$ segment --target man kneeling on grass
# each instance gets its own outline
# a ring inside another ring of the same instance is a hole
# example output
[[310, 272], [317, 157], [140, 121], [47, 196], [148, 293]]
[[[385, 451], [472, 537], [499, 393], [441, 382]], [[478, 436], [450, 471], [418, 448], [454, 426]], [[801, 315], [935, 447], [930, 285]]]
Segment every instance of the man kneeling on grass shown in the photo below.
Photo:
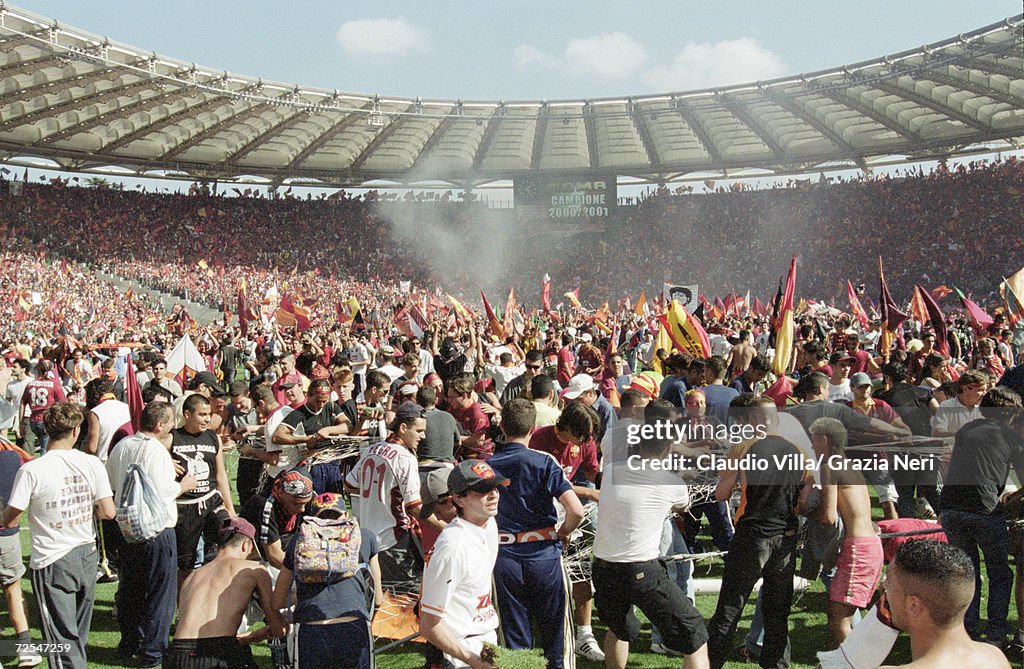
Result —
[[[278, 611], [271, 606], [271, 576], [266, 568], [248, 558], [255, 548], [255, 528], [241, 517], [228, 520], [218, 535], [218, 554], [212, 561], [194, 572], [184, 582], [180, 595], [180, 612], [173, 645], [164, 666], [168, 669], [252, 669], [256, 667], [248, 644], [269, 636], [282, 639], [286, 632], [286, 624]], [[255, 591], [268, 622], [266, 627], [250, 634], [236, 636], [241, 620]]]

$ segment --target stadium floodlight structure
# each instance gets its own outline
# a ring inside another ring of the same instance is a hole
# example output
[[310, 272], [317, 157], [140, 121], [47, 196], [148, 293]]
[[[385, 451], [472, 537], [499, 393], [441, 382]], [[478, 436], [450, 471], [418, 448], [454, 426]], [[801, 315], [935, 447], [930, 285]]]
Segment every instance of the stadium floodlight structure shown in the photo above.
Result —
[[43, 157], [68, 170], [136, 176], [244, 181], [250, 178], [327, 187], [357, 187], [384, 181], [398, 185], [442, 182], [462, 189], [524, 176], [617, 175], [651, 183], [720, 176], [788, 174], [873, 166], [1021, 148], [1024, 131], [1024, 14], [936, 43], [873, 60], [780, 79], [710, 89], [623, 98], [546, 101], [482, 101], [426, 99], [353, 93], [274, 82], [207, 68], [118, 43], [9, 5], [0, 4], [0, 159], [14, 165]]

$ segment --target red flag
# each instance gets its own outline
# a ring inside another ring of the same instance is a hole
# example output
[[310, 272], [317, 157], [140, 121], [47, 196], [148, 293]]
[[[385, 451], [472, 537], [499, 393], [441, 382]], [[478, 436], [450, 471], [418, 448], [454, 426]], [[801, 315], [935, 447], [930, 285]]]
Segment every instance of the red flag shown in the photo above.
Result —
[[762, 316], [769, 315], [766, 306], [762, 303], [758, 297], [754, 297], [753, 311], [756, 316]]
[[884, 359], [888, 360], [889, 354], [895, 334], [900, 325], [907, 319], [908, 315], [899, 310], [889, 292], [882, 266], [882, 258], [879, 256], [880, 296], [880, 303], [882, 327], [880, 339], [880, 350]]
[[944, 315], [936, 302], [928, 292], [919, 285], [915, 285], [915, 290], [918, 298], [922, 301], [936, 338], [936, 347], [939, 352], [948, 357], [950, 353], [947, 337], [947, 329]]
[[920, 292], [915, 289], [913, 293], [910, 305], [910, 310], [915, 319], [921, 323], [924, 323], [928, 318], [928, 314], [926, 306], [920, 294]]
[[282, 311], [287, 315], [284, 320], [286, 325], [291, 323], [286, 322], [293, 320], [297, 330], [301, 332], [310, 329], [312, 326], [310, 319], [310, 311], [304, 307], [300, 307], [293, 304], [286, 295], [282, 295], [280, 306], [280, 311]]
[[130, 355], [128, 355], [126, 362], [125, 393], [127, 403], [129, 408], [133, 433], [138, 433], [141, 429], [141, 414], [143, 410], [144, 404], [140, 387], [137, 378], [135, 368]]
[[491, 333], [500, 338], [504, 338], [504, 330], [502, 324], [501, 324], [482, 290], [481, 291], [481, 295], [486, 316]]
[[854, 290], [850, 281], [847, 281], [848, 293], [848, 300], [851, 311], [861, 325], [863, 329], [869, 328], [869, 318]]
[[239, 321], [241, 334], [244, 338], [248, 333], [249, 315], [249, 309], [247, 303], [243, 285], [239, 285], [237, 293], [237, 313]]
[[978, 335], [984, 334], [988, 327], [995, 323], [992, 317], [974, 302], [965, 296], [961, 290], [954, 286], [954, 289], [968, 313], [972, 323], [972, 327]]

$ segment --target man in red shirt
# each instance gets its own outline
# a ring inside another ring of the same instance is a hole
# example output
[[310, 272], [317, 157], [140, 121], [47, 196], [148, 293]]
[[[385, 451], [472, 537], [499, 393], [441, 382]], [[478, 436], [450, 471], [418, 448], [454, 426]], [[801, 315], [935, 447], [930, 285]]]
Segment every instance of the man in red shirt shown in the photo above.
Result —
[[491, 426], [490, 419], [483, 411], [479, 402], [474, 400], [473, 393], [474, 381], [471, 375], [463, 373], [457, 375], [450, 380], [448, 385], [446, 410], [455, 418], [464, 435], [461, 441], [457, 456], [460, 460], [472, 458], [486, 460], [493, 453], [493, 443], [488, 434]]
[[576, 371], [588, 374], [594, 377], [599, 377], [604, 369], [603, 357], [600, 350], [594, 345], [592, 335], [588, 333], [581, 334], [582, 343], [577, 356], [578, 367]]
[[571, 348], [573, 341], [572, 335], [566, 333], [561, 336], [562, 347], [557, 351], [557, 374], [556, 379], [561, 387], [567, 386], [570, 380], [576, 374], [576, 360]]
[[36, 438], [40, 455], [45, 454], [47, 449], [49, 439], [44, 427], [43, 417], [46, 411], [55, 403], [68, 401], [63, 388], [55, 375], [53, 361], [43, 360], [38, 363], [37, 368], [38, 377], [27, 384], [22, 395], [21, 406], [22, 434], [26, 433], [24, 426], [25, 417], [24, 407], [28, 405], [30, 413], [29, 425]]
[[[549, 453], [561, 464], [567, 478], [571, 481], [581, 467], [585, 477], [592, 482], [596, 479], [598, 471], [598, 449], [593, 437], [600, 423], [600, 418], [592, 408], [580, 402], [573, 402], [564, 409], [555, 425], [535, 429], [528, 446], [532, 449]], [[573, 486], [575, 492], [581, 499], [597, 501], [598, 490], [584, 486]]]

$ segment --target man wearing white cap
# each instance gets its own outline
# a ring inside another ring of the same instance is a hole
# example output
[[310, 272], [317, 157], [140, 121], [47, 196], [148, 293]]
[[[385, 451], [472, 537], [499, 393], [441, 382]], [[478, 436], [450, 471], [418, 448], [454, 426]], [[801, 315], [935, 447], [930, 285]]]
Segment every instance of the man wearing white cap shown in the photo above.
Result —
[[578, 374], [571, 379], [567, 387], [561, 392], [561, 397], [568, 401], [580, 401], [594, 409], [601, 419], [601, 424], [595, 439], [599, 444], [602, 440], [606, 431], [615, 425], [617, 421], [615, 410], [608, 401], [599, 392], [593, 377], [586, 374]]

